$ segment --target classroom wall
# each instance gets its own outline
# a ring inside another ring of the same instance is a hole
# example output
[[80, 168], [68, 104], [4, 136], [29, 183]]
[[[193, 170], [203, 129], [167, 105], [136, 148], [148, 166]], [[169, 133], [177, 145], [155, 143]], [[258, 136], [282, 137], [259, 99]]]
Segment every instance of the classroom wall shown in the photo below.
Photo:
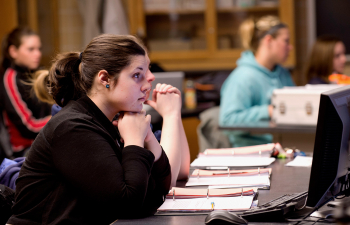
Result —
[[83, 21], [80, 14], [78, 0], [58, 0], [58, 10], [59, 32], [59, 38], [60, 46], [59, 48], [61, 52], [74, 51], [82, 51], [84, 46], [82, 45], [83, 25]]
[[14, 28], [18, 25], [17, 3], [16, 1], [2, 0], [0, 0], [0, 40], [2, 40], [5, 35]]

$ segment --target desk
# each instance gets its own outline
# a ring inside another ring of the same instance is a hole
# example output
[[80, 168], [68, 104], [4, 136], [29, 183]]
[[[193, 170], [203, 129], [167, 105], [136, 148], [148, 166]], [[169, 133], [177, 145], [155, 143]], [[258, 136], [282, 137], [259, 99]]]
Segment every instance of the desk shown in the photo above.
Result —
[[234, 130], [247, 131], [251, 133], [268, 133], [275, 134], [273, 142], [279, 142], [283, 147], [287, 147], [291, 148], [295, 147], [303, 151], [308, 152], [313, 152], [316, 130], [316, 126], [298, 125], [278, 125], [271, 121], [259, 121], [257, 122], [252, 122], [248, 123], [236, 124], [234, 126], [226, 127], [219, 127], [219, 130]]
[[[271, 182], [271, 186], [270, 190], [259, 190], [258, 201], [259, 199], [259, 206], [285, 194], [297, 193], [306, 191], [308, 190], [308, 186], [311, 168], [299, 167], [286, 167], [285, 164], [290, 161], [286, 159], [279, 159], [269, 166], [272, 170]], [[191, 215], [187, 216], [153, 216], [141, 219], [125, 220], [119, 220], [111, 224], [113, 225], [136, 224], [155, 225], [159, 224], [160, 225], [183, 225], [187, 224], [196, 225], [203, 225], [206, 215]], [[178, 186], [184, 186], [186, 182], [180, 182]]]

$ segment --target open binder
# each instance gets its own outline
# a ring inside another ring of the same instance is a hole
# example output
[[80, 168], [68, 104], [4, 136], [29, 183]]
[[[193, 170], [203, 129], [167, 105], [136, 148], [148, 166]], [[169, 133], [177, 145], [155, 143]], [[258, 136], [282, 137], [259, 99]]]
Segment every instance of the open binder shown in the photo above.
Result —
[[169, 193], [166, 197], [165, 201], [162, 206], [158, 210], [158, 212], [208, 212], [214, 210], [224, 210], [237, 211], [248, 210], [251, 206], [255, 195], [257, 191], [257, 188], [246, 188], [224, 189], [204, 189], [182, 188], [178, 188], [174, 187]]
[[272, 170], [271, 168], [262, 168], [264, 169], [257, 168], [259, 169], [241, 170], [229, 170], [231, 169], [217, 171], [213, 170], [212, 171], [208, 170], [202, 170], [198, 169], [194, 170], [186, 184], [187, 187], [192, 186], [209, 186], [209, 188], [227, 188], [250, 187], [258, 187], [261, 189], [270, 189], [270, 178]]

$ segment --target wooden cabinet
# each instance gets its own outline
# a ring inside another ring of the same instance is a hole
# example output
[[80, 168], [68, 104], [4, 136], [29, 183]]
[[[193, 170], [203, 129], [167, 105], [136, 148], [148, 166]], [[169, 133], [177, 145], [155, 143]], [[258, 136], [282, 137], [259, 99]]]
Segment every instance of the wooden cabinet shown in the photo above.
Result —
[[[134, 0], [127, 0], [131, 34], [138, 36], [144, 40], [149, 49], [150, 57], [151, 61], [159, 63], [163, 68], [170, 71], [179, 70], [187, 71], [214, 70], [221, 70], [232, 69], [236, 66], [235, 63], [243, 50], [241, 46], [238, 34], [238, 27], [243, 20], [249, 17], [259, 17], [263, 15], [276, 15], [280, 17], [281, 21], [288, 25], [292, 34], [291, 39], [292, 46], [295, 42], [294, 33], [294, 0], [277, 0], [275, 5], [263, 6], [258, 4], [259, 0], [249, 0], [255, 5], [247, 6], [237, 6], [237, 2], [242, 0]], [[290, 56], [285, 66], [293, 67], [295, 64], [295, 52], [291, 51]]]

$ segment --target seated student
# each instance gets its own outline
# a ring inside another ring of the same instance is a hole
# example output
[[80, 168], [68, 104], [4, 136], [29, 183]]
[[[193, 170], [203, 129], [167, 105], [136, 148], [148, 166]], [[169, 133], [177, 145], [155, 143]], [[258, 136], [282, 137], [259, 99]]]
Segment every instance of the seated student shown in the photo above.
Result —
[[307, 78], [309, 84], [329, 84], [330, 82], [328, 78], [331, 74], [342, 74], [344, 71], [346, 60], [345, 52], [346, 52], [344, 44], [339, 37], [329, 35], [319, 36], [314, 44], [309, 57], [306, 67], [305, 74]]
[[[170, 90], [177, 94], [181, 97], [181, 92], [177, 89], [165, 84], [157, 84], [154, 90], [152, 98], [154, 100], [147, 100], [143, 103], [150, 105], [163, 117], [162, 132], [158, 130], [154, 133], [157, 139], [162, 145], [171, 165], [172, 177], [172, 181], [171, 186], [175, 186], [177, 180], [183, 180], [188, 178], [190, 166], [190, 156], [188, 142], [184, 130], [181, 118], [181, 102], [176, 105], [171, 109], [169, 104], [165, 104], [161, 107], [157, 106], [156, 100], [157, 98], [157, 93], [167, 94], [167, 90]], [[34, 79], [32, 82], [33, 88], [36, 95], [40, 101], [52, 104], [52, 116], [59, 112], [62, 108], [56, 104], [52, 97], [48, 92], [49, 91], [47, 86], [49, 71], [45, 70], [39, 70], [34, 75]], [[173, 104], [176, 102], [168, 102]]]
[[[113, 35], [104, 34], [94, 38], [81, 54], [73, 52], [58, 54], [49, 72], [49, 86], [51, 95], [57, 104], [63, 107], [47, 124], [37, 136], [21, 169], [16, 188], [16, 198], [9, 224], [109, 224], [119, 218], [134, 218], [152, 215], [161, 204], [171, 185], [171, 177], [174, 173], [170, 167], [167, 155], [171, 160], [171, 155], [164, 152], [150, 129], [150, 116], [145, 114], [142, 105], [148, 97], [154, 77], [149, 70], [149, 58], [143, 45], [133, 36]], [[185, 145], [180, 117], [181, 99], [179, 91], [172, 86], [158, 84], [155, 89], [152, 101], [146, 101], [164, 116], [164, 126], [162, 136], [165, 142], [164, 149], [171, 148], [178, 157], [178, 162], [182, 160], [180, 147]], [[117, 113], [121, 113], [117, 121], [111, 122]], [[178, 163], [178, 172], [183, 170], [183, 163]], [[171, 144], [176, 145], [175, 150]]]
[[29, 149], [34, 139], [50, 118], [51, 110], [51, 105], [39, 101], [31, 92], [31, 85], [29, 85], [32, 71], [38, 68], [41, 57], [41, 45], [39, 36], [31, 30], [27, 28], [16, 28], [7, 35], [2, 42], [0, 65], [0, 111], [4, 114], [4, 118], [10, 138], [14, 157], [18, 157], [23, 156], [26, 150]]
[[[221, 97], [219, 123], [222, 126], [233, 126], [238, 123], [250, 123], [270, 119], [273, 109], [271, 102], [271, 97], [273, 90], [285, 86], [294, 86], [294, 83], [289, 72], [279, 64], [285, 62], [292, 47], [289, 42], [290, 35], [287, 26], [279, 21], [278, 17], [272, 16], [265, 16], [256, 21], [251, 18], [244, 21], [240, 27], [240, 33], [243, 45], [247, 50], [241, 54], [241, 58], [237, 60], [237, 66], [225, 81], [221, 89]], [[235, 131], [229, 131], [228, 136], [231, 144], [235, 147], [272, 143], [272, 135], [268, 134], [260, 135], [251, 135], [247, 132]]]

